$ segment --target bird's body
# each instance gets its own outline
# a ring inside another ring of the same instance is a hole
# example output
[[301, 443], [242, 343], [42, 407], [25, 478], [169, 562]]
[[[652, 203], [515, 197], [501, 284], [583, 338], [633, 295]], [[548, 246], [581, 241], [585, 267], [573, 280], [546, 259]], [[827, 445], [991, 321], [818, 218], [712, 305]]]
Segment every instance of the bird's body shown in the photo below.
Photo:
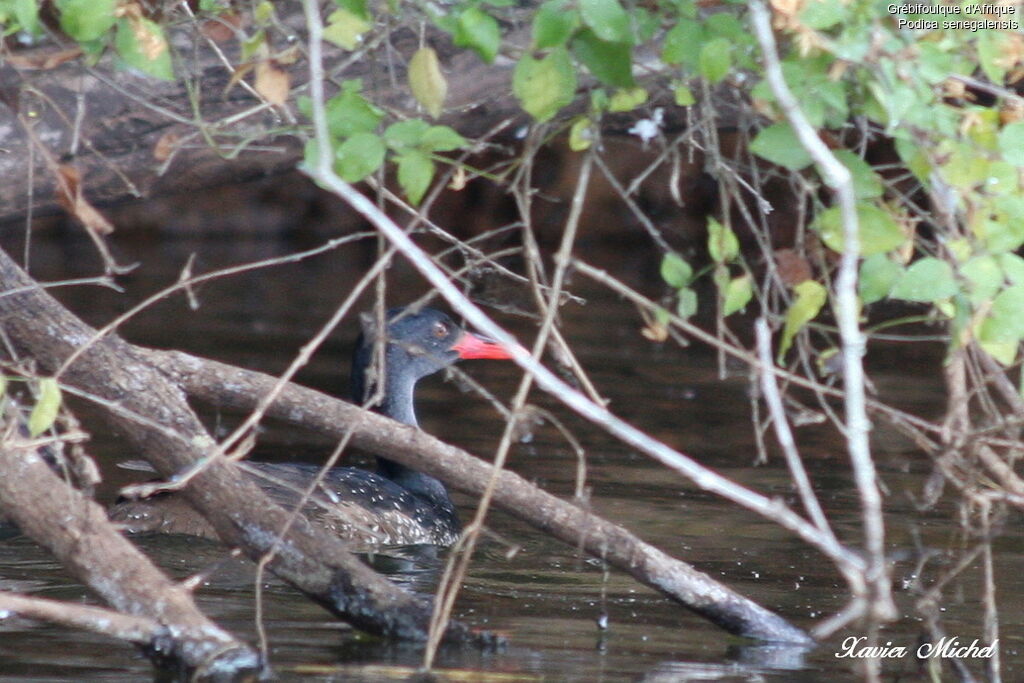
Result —
[[[355, 468], [335, 468], [326, 472], [303, 508], [303, 513], [357, 546], [430, 544], [449, 545], [457, 539], [461, 529], [454, 504], [441, 481], [385, 458], [378, 458], [378, 472]], [[404, 423], [416, 426], [413, 398], [415, 382], [463, 358], [510, 358], [508, 351], [493, 342], [463, 330], [441, 312], [429, 308], [416, 312], [406, 309], [393, 309], [387, 313], [386, 332], [382, 339], [372, 321], [364, 321], [364, 332], [357, 344], [351, 378], [353, 400]], [[172, 493], [118, 503], [111, 511], [111, 518], [132, 533], [172, 533], [217, 538], [212, 526], [180, 496]], [[315, 465], [245, 462], [242, 469], [277, 503], [290, 510], [295, 506], [321, 469]], [[383, 359], [379, 367], [374, 361], [375, 355]]]

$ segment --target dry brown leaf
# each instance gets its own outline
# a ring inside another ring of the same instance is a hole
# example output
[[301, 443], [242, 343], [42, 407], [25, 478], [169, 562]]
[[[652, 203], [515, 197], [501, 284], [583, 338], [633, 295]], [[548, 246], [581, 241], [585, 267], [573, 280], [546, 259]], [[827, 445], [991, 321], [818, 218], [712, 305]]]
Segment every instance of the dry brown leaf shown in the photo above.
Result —
[[153, 156], [155, 160], [162, 162], [167, 160], [172, 154], [181, 137], [175, 132], [167, 132], [159, 138], [154, 147]]
[[208, 20], [202, 23], [200, 30], [202, 35], [218, 43], [223, 43], [228, 41], [235, 37], [237, 28], [241, 25], [242, 21], [241, 15], [235, 12], [222, 12], [217, 18]]
[[657, 322], [652, 322], [640, 330], [642, 336], [647, 339], [659, 343], [665, 342], [668, 338], [668, 330], [665, 325]]
[[276, 105], [282, 105], [286, 102], [290, 89], [290, 75], [284, 70], [278, 67], [274, 60], [262, 60], [255, 66], [255, 90], [270, 103]]
[[465, 188], [467, 181], [467, 175], [464, 167], [458, 166], [455, 171], [449, 184], [448, 187], [454, 191], [460, 191]]
[[774, 256], [777, 270], [782, 281], [789, 287], [793, 287], [813, 277], [811, 267], [807, 260], [794, 249], [775, 249]]
[[1002, 102], [1000, 109], [1000, 120], [1003, 125], [1019, 121], [1024, 119], [1024, 103], [1020, 100], [1007, 99]]
[[279, 65], [290, 65], [296, 63], [302, 54], [298, 43], [276, 54], [274, 58]]
[[60, 165], [57, 169], [57, 202], [94, 234], [101, 235], [110, 235], [114, 230], [114, 226], [93, 206], [82, 196], [80, 174], [75, 167], [68, 165]]
[[79, 46], [55, 51], [51, 50], [40, 51], [31, 53], [17, 53], [9, 55], [5, 58], [6, 62], [18, 69], [49, 70], [74, 59], [83, 54]]

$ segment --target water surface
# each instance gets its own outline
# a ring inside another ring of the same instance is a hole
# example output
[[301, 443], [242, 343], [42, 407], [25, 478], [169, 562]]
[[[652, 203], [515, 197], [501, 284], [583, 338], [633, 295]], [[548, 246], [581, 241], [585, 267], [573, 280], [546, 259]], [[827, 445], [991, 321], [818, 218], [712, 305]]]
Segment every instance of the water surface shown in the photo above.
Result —
[[[457, 619], [506, 634], [511, 644], [498, 653], [451, 647], [441, 652], [436, 663], [458, 680], [657, 681], [856, 680], [850, 661], [834, 657], [846, 632], [811, 652], [743, 643], [684, 610], [674, 602], [498, 511], [488, 518], [496, 537], [482, 543], [456, 607]], [[807, 626], [845, 606], [845, 585], [829, 563], [790, 534], [709, 494], [574, 417], [547, 396], [535, 395], [533, 401], [554, 413], [579, 439], [587, 453], [587, 488], [593, 509], [800, 625]], [[596, 384], [618, 414], [738, 482], [794, 503], [794, 493], [776, 450], [766, 465], [754, 467], [756, 448], [749, 412], [749, 380], [741, 371], [719, 381], [713, 353], [652, 344], [640, 335], [641, 320], [632, 306], [579, 280], [572, 285], [589, 303], [565, 308], [565, 332]], [[174, 348], [268, 372], [281, 372], [364, 272], [371, 249], [358, 247], [205, 285], [195, 291], [200, 307], [194, 312], [179, 294], [129, 322], [121, 332], [132, 342], [162, 348]], [[265, 619], [275, 672], [283, 678], [332, 675], [345, 680], [401, 680], [421, 661], [418, 647], [386, 643], [358, 635], [272, 577], [264, 586]], [[122, 294], [91, 286], [56, 290], [62, 301], [91, 324], [104, 324], [145, 296], [173, 282], [193, 252], [196, 272], [295, 251], [287, 241], [230, 239], [117, 242], [121, 261], [139, 261]], [[0, 676], [25, 680], [136, 680], [152, 676], [151, 666], [133, 648], [87, 633], [12, 619], [0, 621]], [[141, 544], [164, 568], [180, 577], [216, 566], [198, 601], [213, 620], [254, 641], [253, 570], [245, 560], [227, 560], [217, 544], [181, 538], [148, 538]], [[893, 552], [958, 548], [955, 513], [947, 502], [920, 516], [909, 497], [919, 492], [930, 465], [899, 442], [885, 440], [876, 451], [888, 494], [888, 540]], [[503, 428], [499, 415], [483, 400], [436, 376], [423, 382], [418, 395], [421, 427], [489, 459]], [[815, 488], [842, 538], [857, 540], [859, 531], [857, 496], [839, 439], [821, 427], [797, 430]], [[89, 599], [88, 593], [27, 538], [0, 539], [0, 588], [65, 600]], [[886, 398], [928, 415], [942, 408], [942, 385], [934, 366], [897, 348], [873, 363], [873, 378]], [[558, 430], [545, 423], [512, 452], [510, 467], [559, 496], [573, 495], [577, 458]], [[97, 274], [86, 243], [61, 238], [35, 240], [32, 273], [45, 280]], [[356, 322], [349, 319], [297, 378], [304, 384], [344, 394]], [[980, 568], [972, 567], [947, 590], [946, 631], [968, 641], [981, 635]], [[323, 438], [271, 424], [262, 435], [254, 458], [318, 462], [332, 447]], [[373, 562], [408, 589], [431, 594], [445, 558], [397, 553]], [[1004, 606], [1024, 600], [1019, 519], [997, 544], [997, 583]], [[134, 474], [114, 467], [116, 460], [136, 457], [114, 435], [97, 430], [91, 448], [106, 477], [101, 493], [108, 502]], [[1024, 679], [1022, 612], [1005, 608], [1001, 615], [1004, 680]], [[461, 366], [503, 400], [511, 396], [519, 376], [510, 364], [479, 362]], [[389, 274], [389, 304], [403, 303], [422, 291], [422, 283], [399, 263]], [[885, 639], [914, 648], [921, 626], [909, 616], [886, 629]], [[912, 556], [893, 572], [902, 608], [909, 615]], [[915, 662], [906, 660], [886, 664], [891, 679], [920, 676]], [[238, 418], [206, 409], [207, 423], [222, 432]], [[528, 340], [534, 330], [528, 320], [500, 318]], [[634, 283], [656, 296], [657, 283], [637, 272]], [[473, 500], [459, 495], [464, 519], [472, 512]]]

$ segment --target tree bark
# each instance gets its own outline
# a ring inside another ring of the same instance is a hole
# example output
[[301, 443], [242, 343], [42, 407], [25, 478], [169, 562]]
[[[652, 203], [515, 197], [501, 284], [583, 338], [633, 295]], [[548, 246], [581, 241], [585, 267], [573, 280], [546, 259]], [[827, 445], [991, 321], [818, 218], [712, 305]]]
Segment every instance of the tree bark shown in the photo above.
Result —
[[[243, 548], [249, 557], [257, 561], [276, 547], [277, 552], [267, 568], [315, 601], [360, 629], [385, 636], [418, 641], [426, 638], [431, 612], [429, 604], [386, 581], [349, 552], [342, 541], [300, 516], [278, 545], [278, 536], [292, 515], [270, 501], [256, 484], [242, 475], [235, 464], [222, 458], [211, 461], [182, 491], [190, 503], [206, 517], [225, 543]], [[109, 335], [92, 344], [59, 378], [64, 389], [88, 398], [103, 407], [112, 425], [122, 432], [163, 477], [169, 478], [197, 463], [215, 444], [186, 402], [184, 394], [146, 361], [143, 355], [115, 335]], [[34, 282], [6, 254], [0, 251], [0, 328], [18, 351], [35, 360], [44, 372], [56, 372], [66, 358], [93, 339], [95, 331], [76, 318]], [[491, 640], [487, 633], [474, 633], [459, 622], [445, 632], [449, 640]]]
[[[254, 676], [260, 667], [257, 653], [212, 622], [198, 610], [189, 592], [166, 576], [112, 526], [102, 507], [70, 486], [53, 472], [33, 446], [12, 433], [0, 446], [0, 510], [27, 535], [52, 552], [61, 564], [114, 608], [132, 616], [117, 635], [143, 645], [146, 652], [160, 664], [176, 664], [199, 678], [232, 680], [237, 677]], [[95, 615], [79, 614], [79, 626], [97, 625], [101, 620]], [[106, 622], [108, 627], [118, 626], [116, 619]], [[6, 608], [0, 601], [0, 612]]]

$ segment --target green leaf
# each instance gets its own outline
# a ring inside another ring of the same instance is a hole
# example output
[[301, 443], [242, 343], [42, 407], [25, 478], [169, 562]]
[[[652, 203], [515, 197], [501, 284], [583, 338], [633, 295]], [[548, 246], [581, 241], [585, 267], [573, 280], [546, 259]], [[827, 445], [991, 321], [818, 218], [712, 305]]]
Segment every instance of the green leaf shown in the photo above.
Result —
[[535, 49], [543, 49], [565, 45], [580, 21], [578, 12], [574, 9], [568, 9], [566, 0], [550, 0], [540, 6], [533, 18], [532, 27], [532, 33], [533, 45]]
[[593, 139], [592, 121], [587, 117], [578, 117], [570, 127], [569, 146], [572, 151], [582, 151], [587, 149], [592, 145]]
[[249, 38], [242, 41], [241, 46], [241, 58], [246, 61], [250, 60], [256, 54], [267, 45], [267, 40], [266, 33], [262, 28]]
[[348, 11], [360, 18], [367, 20], [371, 19], [371, 15], [368, 8], [367, 0], [334, 0], [335, 4], [339, 7]]
[[1010, 53], [1010, 48], [1005, 37], [999, 32], [988, 30], [979, 31], [977, 42], [978, 59], [979, 64], [989, 81], [996, 84], [1002, 84], [1006, 75], [1005, 56]]
[[33, 35], [38, 35], [41, 31], [38, 19], [38, 5], [36, 0], [14, 0], [13, 8], [15, 16], [21, 28], [21, 30]]
[[904, 273], [891, 292], [891, 296], [895, 298], [918, 302], [932, 302], [951, 297], [959, 291], [959, 287], [954, 276], [953, 270], [949, 263], [933, 257], [924, 257], [913, 263]]
[[630, 7], [630, 12], [634, 34], [633, 44], [641, 44], [650, 41], [661, 27], [662, 23], [661, 17], [648, 10], [640, 6], [634, 5]]
[[1005, 366], [1009, 366], [1014, 363], [1018, 349], [1019, 341], [1014, 341], [1010, 342], [994, 340], [988, 340], [984, 338], [986, 320], [983, 324], [979, 333], [979, 344], [981, 348], [996, 360]]
[[299, 163], [305, 168], [310, 169], [316, 169], [319, 163], [320, 157], [320, 151], [316, 140], [311, 138], [312, 139], [307, 140], [304, 146], [303, 160]]
[[465, 148], [467, 145], [467, 140], [449, 126], [432, 126], [425, 131], [420, 139], [420, 148], [425, 152], [442, 152]]
[[969, 284], [969, 301], [975, 306], [991, 300], [1001, 288], [1004, 280], [1003, 271], [995, 257], [988, 255], [982, 255], [973, 258], [960, 267], [960, 271]]
[[979, 154], [973, 145], [963, 144], [942, 145], [946, 158], [941, 167], [944, 180], [955, 188], [967, 191], [972, 191], [987, 180], [989, 163], [987, 158]]
[[545, 57], [538, 60], [527, 54], [522, 57], [515, 68], [513, 76], [513, 91], [524, 110], [540, 123], [549, 120], [564, 107], [573, 102], [577, 83], [574, 69], [565, 48], [555, 48]]
[[608, 111], [612, 113], [626, 112], [631, 111], [646, 102], [648, 98], [648, 94], [647, 90], [641, 87], [633, 87], [635, 88], [620, 89], [615, 92], [610, 99], [608, 107]]
[[998, 144], [1003, 157], [1006, 161], [1016, 166], [1024, 166], [1024, 121], [1018, 121], [1006, 125], [1000, 132], [998, 136]]
[[903, 269], [883, 252], [867, 257], [861, 264], [858, 281], [858, 291], [862, 305], [867, 305], [883, 299], [887, 297], [903, 273]]
[[58, 414], [61, 403], [61, 392], [56, 379], [52, 378], [43, 378], [38, 381], [39, 391], [39, 397], [29, 416], [28, 425], [30, 436], [35, 438], [50, 428], [54, 423]]
[[734, 232], [729, 228], [723, 225], [713, 217], [708, 217], [708, 250], [713, 261], [718, 264], [729, 263], [735, 260], [739, 253], [739, 242]]
[[583, 29], [571, 43], [572, 51], [594, 76], [605, 85], [624, 88], [633, 86], [631, 45], [624, 43], [616, 43], [602, 40], [591, 30]]
[[668, 252], [663, 258], [660, 268], [660, 272], [663, 279], [669, 286], [678, 289], [684, 288], [690, 283], [693, 273], [692, 267], [679, 255], [673, 252]]
[[580, 10], [583, 23], [592, 29], [598, 38], [607, 42], [632, 44], [633, 40], [629, 15], [617, 0], [580, 0]]
[[731, 41], [737, 41], [750, 40], [751, 37], [744, 24], [734, 14], [727, 12], [717, 12], [719, 13], [709, 14], [704, 21], [704, 24], [710, 37], [718, 37], [725, 38]]
[[411, 119], [394, 123], [387, 127], [384, 133], [384, 138], [388, 145], [396, 150], [413, 149], [418, 149], [421, 145], [424, 137], [431, 128], [430, 124], [421, 119]]
[[256, 24], [264, 28], [271, 20], [274, 16], [274, 10], [272, 2], [269, 0], [264, 0], [255, 7], [253, 12], [253, 16]]
[[358, 132], [371, 132], [375, 130], [383, 117], [383, 112], [365, 99], [359, 92], [361, 88], [361, 82], [356, 80], [350, 80], [342, 83], [342, 90], [328, 101], [325, 107], [328, 125], [331, 135], [337, 138], [346, 138]]
[[1014, 251], [1024, 243], [1024, 224], [1008, 221], [999, 216], [1000, 219], [994, 220], [982, 219], [974, 227], [976, 233], [988, 251], [992, 253], [1001, 253]]
[[[857, 207], [861, 255], [865, 257], [890, 251], [904, 244], [906, 237], [902, 229], [888, 212], [872, 204], [862, 202], [858, 202]], [[812, 226], [819, 234], [823, 242], [834, 251], [842, 254], [844, 247], [844, 237], [841, 213], [839, 207], [832, 207], [820, 213]]]
[[1024, 258], [1012, 253], [1004, 253], [997, 257], [1007, 280], [1014, 284], [1024, 284]]
[[501, 37], [499, 25], [494, 18], [477, 7], [471, 6], [460, 13], [458, 18], [453, 36], [454, 43], [458, 46], [473, 48], [486, 63], [492, 63], [500, 47]]
[[846, 13], [845, 4], [840, 0], [816, 0], [803, 5], [803, 9], [799, 14], [800, 23], [810, 29], [821, 30], [830, 28], [844, 20]]
[[699, 306], [697, 294], [693, 289], [687, 287], [679, 290], [679, 300], [677, 304], [677, 315], [685, 320], [689, 318], [697, 312]]
[[703, 28], [700, 23], [689, 19], [680, 19], [676, 25], [665, 35], [661, 57], [666, 64], [684, 64], [692, 68], [696, 67], [699, 61], [702, 46], [704, 42], [703, 37]]
[[927, 186], [930, 181], [930, 175], [932, 170], [932, 166], [928, 157], [916, 142], [905, 138], [897, 138], [896, 143], [896, 149], [904, 163], [910, 171], [914, 173], [918, 180]]
[[1024, 337], [1024, 293], [1024, 285], [1014, 285], [1003, 290], [994, 300], [989, 314], [991, 319], [998, 321], [1004, 332], [1017, 339]]
[[989, 163], [988, 176], [985, 181], [984, 191], [994, 195], [1011, 193], [1017, 191], [1018, 181], [1018, 176], [1017, 169], [1014, 165], [1002, 160], [996, 160]]
[[727, 38], [716, 38], [705, 43], [701, 49], [699, 57], [699, 71], [702, 76], [711, 83], [717, 83], [727, 76], [732, 64], [731, 56], [732, 50], [732, 44]]
[[118, 21], [114, 47], [125, 64], [155, 78], [171, 81], [174, 77], [168, 44], [162, 28], [154, 22], [146, 18], [133, 19], [123, 18]]
[[367, 132], [361, 132], [353, 135], [336, 148], [335, 169], [339, 176], [348, 182], [357, 182], [362, 180], [378, 169], [383, 163], [386, 150], [384, 142], [378, 135]]
[[730, 280], [727, 285], [724, 295], [723, 308], [723, 315], [728, 316], [744, 308], [750, 301], [753, 295], [752, 282], [749, 274], [744, 274]]
[[995, 298], [989, 314], [979, 327], [977, 336], [980, 344], [988, 353], [1005, 365], [1011, 364], [1016, 357], [1019, 341], [1024, 335], [1024, 316], [1020, 315], [1024, 307], [1024, 285], [1015, 285], [1006, 289]]
[[804, 326], [818, 315], [827, 298], [827, 292], [824, 286], [814, 280], [806, 280], [793, 287], [796, 298], [787, 312], [782, 339], [776, 361], [781, 364], [792, 343], [793, 338]]
[[115, 10], [119, 0], [61, 0], [57, 5], [60, 12], [60, 25], [62, 30], [75, 40], [81, 42], [95, 41], [104, 36], [107, 32], [117, 21]]
[[415, 98], [434, 119], [440, 117], [447, 92], [447, 81], [442, 73], [436, 52], [431, 47], [424, 47], [417, 50], [410, 59], [407, 75], [410, 87]]
[[323, 31], [324, 39], [346, 50], [351, 51], [355, 50], [361, 43], [363, 34], [370, 30], [372, 24], [364, 17], [348, 9], [342, 8], [331, 13], [328, 18], [328, 22]]
[[750, 150], [755, 154], [775, 164], [792, 171], [801, 170], [812, 163], [812, 158], [804, 148], [788, 123], [776, 123], [760, 131], [750, 145]]
[[418, 205], [429, 186], [434, 174], [434, 162], [425, 154], [418, 151], [411, 151], [403, 154], [397, 158], [399, 184], [413, 205]]
[[685, 85], [679, 85], [674, 90], [675, 103], [679, 106], [692, 106], [696, 101], [691, 89]]
[[880, 197], [883, 191], [882, 183], [880, 177], [865, 160], [847, 149], [834, 150], [835, 157], [851, 172], [855, 195], [859, 199], [868, 199]]

